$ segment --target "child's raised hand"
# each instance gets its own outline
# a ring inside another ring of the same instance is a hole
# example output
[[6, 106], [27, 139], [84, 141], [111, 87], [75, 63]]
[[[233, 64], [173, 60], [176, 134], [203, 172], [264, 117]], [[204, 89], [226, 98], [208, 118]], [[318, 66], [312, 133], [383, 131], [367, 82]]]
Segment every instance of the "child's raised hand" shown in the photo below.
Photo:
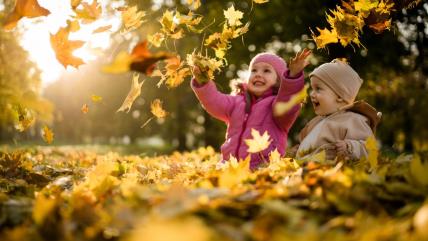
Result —
[[311, 52], [310, 50], [306, 48], [299, 52], [298, 52], [294, 58], [291, 58], [288, 64], [289, 73], [292, 78], [297, 76], [309, 63], [309, 62], [307, 59]]
[[208, 82], [208, 80], [204, 75], [201, 70], [200, 67], [199, 67], [195, 65], [196, 66], [193, 66], [192, 72], [195, 79], [199, 84], [206, 84], [204, 83]]

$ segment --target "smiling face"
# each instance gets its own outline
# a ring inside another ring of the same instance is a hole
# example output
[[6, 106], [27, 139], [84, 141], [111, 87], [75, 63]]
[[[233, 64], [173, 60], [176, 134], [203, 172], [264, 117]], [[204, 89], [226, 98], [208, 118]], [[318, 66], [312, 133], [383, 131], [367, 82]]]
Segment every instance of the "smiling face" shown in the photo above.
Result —
[[275, 70], [272, 65], [269, 64], [264, 62], [260, 62], [253, 64], [251, 69], [249, 70], [251, 71], [248, 83], [248, 90], [253, 94], [258, 97], [259, 97], [268, 90], [274, 86], [277, 82], [278, 76]]
[[342, 107], [347, 104], [322, 81], [316, 76], [312, 76], [310, 80], [311, 80], [311, 89], [310, 95], [311, 101], [313, 105], [315, 113], [322, 116], [328, 115], [334, 113]]

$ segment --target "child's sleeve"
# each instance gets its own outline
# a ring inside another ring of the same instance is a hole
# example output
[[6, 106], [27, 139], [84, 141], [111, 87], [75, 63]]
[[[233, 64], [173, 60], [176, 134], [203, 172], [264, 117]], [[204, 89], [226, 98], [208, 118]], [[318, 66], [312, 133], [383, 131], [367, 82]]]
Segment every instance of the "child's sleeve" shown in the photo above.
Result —
[[197, 83], [195, 79], [191, 79], [191, 87], [195, 93], [202, 106], [209, 114], [218, 119], [228, 123], [230, 118], [230, 114], [234, 106], [234, 100], [235, 96], [227, 95], [222, 93], [218, 91], [214, 82], [210, 81], [205, 84], [201, 84]]
[[350, 122], [349, 128], [347, 128], [345, 136], [345, 141], [347, 145], [348, 152], [351, 159], [359, 159], [363, 157], [367, 157], [368, 153], [365, 145], [368, 137], [373, 136], [373, 132], [363, 116], [360, 118], [353, 118], [349, 120]]
[[[299, 75], [293, 78], [289, 77], [288, 71], [286, 71], [281, 81], [277, 96], [273, 103], [272, 109], [278, 102], [285, 102], [289, 101], [291, 97], [301, 91], [304, 86], [304, 78], [303, 71], [299, 73]], [[289, 129], [296, 119], [299, 113], [301, 108], [301, 104], [297, 104], [285, 113], [279, 116], [273, 116], [278, 126], [284, 130], [288, 131]]]

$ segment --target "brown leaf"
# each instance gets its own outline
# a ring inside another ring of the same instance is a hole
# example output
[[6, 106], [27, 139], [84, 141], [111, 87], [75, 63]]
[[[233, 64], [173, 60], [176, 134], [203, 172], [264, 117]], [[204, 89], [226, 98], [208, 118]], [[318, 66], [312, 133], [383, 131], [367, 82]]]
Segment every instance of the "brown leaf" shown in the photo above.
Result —
[[142, 42], [141, 42], [136, 45], [132, 51], [131, 55], [133, 60], [130, 66], [130, 69], [136, 71], [143, 73], [147, 75], [151, 75], [155, 67], [155, 65], [158, 61], [173, 57], [173, 55], [167, 52], [161, 51], [155, 53], [151, 53], [148, 49], [147, 46], [147, 42], [146, 40]]
[[14, 8], [12, 12], [7, 16], [5, 21], [4, 24], [4, 29], [7, 30], [11, 30], [15, 28], [19, 20], [24, 17], [30, 18], [34, 18], [42, 16], [46, 16], [50, 14], [50, 11], [44, 8], [39, 5], [37, 0], [17, 0]]

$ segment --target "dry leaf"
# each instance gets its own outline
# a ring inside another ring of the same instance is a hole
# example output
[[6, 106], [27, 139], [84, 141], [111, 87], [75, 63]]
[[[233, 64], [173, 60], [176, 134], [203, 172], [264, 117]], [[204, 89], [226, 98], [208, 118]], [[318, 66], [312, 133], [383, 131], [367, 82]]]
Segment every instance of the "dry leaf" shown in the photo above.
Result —
[[305, 101], [307, 97], [307, 90], [309, 86], [306, 84], [302, 90], [290, 97], [290, 99], [286, 102], [277, 102], [274, 107], [274, 115], [276, 116], [280, 116], [287, 112], [296, 105], [301, 103]]
[[91, 98], [92, 102], [97, 103], [97, 102], [101, 102], [102, 101], [102, 97], [97, 95], [93, 95], [95, 94], [91, 95]]
[[230, 26], [239, 26], [243, 23], [239, 21], [241, 20], [243, 16], [243, 12], [239, 11], [240, 10], [235, 10], [234, 6], [233, 5], [230, 7], [225, 11], [224, 10], [224, 15], [227, 21]]
[[65, 68], [70, 65], [76, 68], [81, 65], [84, 64], [83, 60], [79, 58], [72, 55], [74, 51], [84, 45], [84, 41], [72, 41], [68, 39], [69, 35], [69, 31], [65, 28], [60, 28], [55, 35], [50, 34], [50, 39], [51, 45], [55, 53], [57, 59]]
[[132, 62], [130, 66], [130, 69], [136, 71], [149, 75], [154, 71], [155, 65], [158, 61], [173, 57], [173, 55], [167, 52], [161, 51], [155, 53], [151, 53], [148, 49], [147, 45], [147, 41], [142, 41], [136, 45], [132, 51], [131, 55], [132, 57]]
[[124, 30], [123, 33], [125, 33], [136, 29], [140, 27], [145, 20], [143, 20], [146, 14], [144, 11], [138, 11], [138, 7], [136, 6], [132, 6], [134, 7], [128, 7], [122, 10], [121, 19], [122, 17], [122, 22]]
[[15, 109], [18, 115], [18, 121], [19, 122], [15, 123], [15, 127], [18, 131], [23, 132], [34, 124], [36, 119], [32, 111], [26, 108], [22, 108], [21, 106], [17, 106], [16, 109]]
[[47, 144], [51, 144], [52, 143], [54, 138], [54, 134], [51, 129], [50, 129], [45, 125], [42, 130], [42, 135], [43, 139]]
[[84, 8], [82, 9], [76, 9], [74, 10], [76, 14], [76, 18], [80, 19], [85, 23], [90, 23], [98, 19], [101, 15], [102, 10], [101, 5], [98, 4], [97, 0], [93, 0], [92, 4], [89, 5], [87, 2], [81, 2], [80, 5]]
[[89, 112], [89, 108], [87, 104], [84, 104], [81, 109], [82, 113], [87, 114]]
[[92, 32], [93, 34], [97, 33], [101, 33], [111, 29], [112, 25], [105, 25], [107, 26], [103, 26], [99, 27]]
[[124, 51], [122, 51], [118, 53], [114, 60], [110, 65], [104, 66], [103, 66], [102, 70], [107, 73], [117, 74], [126, 72], [130, 70], [130, 66], [132, 62], [133, 59], [132, 56]]
[[158, 99], [155, 99], [151, 104], [151, 113], [158, 118], [165, 118], [167, 114], [167, 113], [162, 107], [162, 101]]
[[40, 6], [37, 0], [17, 0], [14, 8], [12, 12], [6, 17], [4, 22], [3, 27], [6, 30], [11, 30], [15, 28], [19, 20], [24, 17], [30, 18], [34, 18], [42, 16], [46, 16], [50, 14], [50, 11]]
[[133, 103], [136, 99], [141, 93], [141, 88], [144, 82], [144, 80], [139, 83], [138, 78], [139, 80], [139, 76], [138, 74], [134, 74], [133, 76], [131, 89], [130, 90], [127, 96], [121, 106], [117, 111], [117, 112], [126, 110], [127, 114], [129, 112]]

